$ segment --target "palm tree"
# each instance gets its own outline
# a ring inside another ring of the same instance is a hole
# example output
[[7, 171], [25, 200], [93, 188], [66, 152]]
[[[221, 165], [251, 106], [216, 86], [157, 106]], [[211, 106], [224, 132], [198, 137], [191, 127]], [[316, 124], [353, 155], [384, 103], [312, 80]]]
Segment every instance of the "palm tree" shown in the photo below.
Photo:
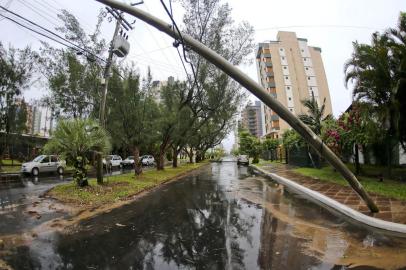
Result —
[[353, 83], [353, 100], [370, 104], [371, 110], [371, 116], [378, 120], [381, 124], [381, 128], [384, 132], [387, 150], [388, 162], [388, 174], [391, 175], [392, 157], [392, 153], [394, 146], [396, 146], [399, 140], [399, 121], [400, 115], [398, 97], [397, 99], [399, 73], [400, 69], [399, 60], [399, 56], [395, 57], [393, 46], [393, 38], [389, 30], [384, 34], [374, 33], [372, 37], [372, 41], [371, 45], [363, 44], [356, 42], [353, 43], [354, 51], [351, 58], [346, 62], [344, 67], [345, 75], [345, 81], [347, 88], [349, 82]]
[[393, 60], [398, 61], [396, 66], [398, 71], [396, 75], [397, 83], [395, 91], [395, 96], [399, 106], [399, 140], [404, 150], [406, 151], [406, 13], [401, 11], [397, 28], [391, 28], [386, 31], [387, 37], [388, 35], [389, 45], [393, 54]]
[[322, 124], [324, 121], [334, 118], [331, 114], [324, 116], [325, 112], [325, 106], [326, 98], [324, 98], [323, 103], [319, 108], [319, 106], [317, 101], [314, 96], [314, 94], [313, 93], [311, 99], [307, 99], [302, 101], [302, 103], [308, 110], [308, 114], [302, 114], [298, 116], [300, 120], [310, 127], [313, 131], [315, 134], [319, 135], [321, 134]]
[[90, 119], [73, 119], [71, 120], [63, 120], [59, 122], [51, 140], [44, 146], [44, 151], [48, 153], [57, 153], [67, 160], [68, 162], [73, 163], [75, 168], [74, 179], [77, 182], [78, 186], [84, 186], [88, 185], [87, 178], [86, 161], [87, 161], [86, 157], [92, 152], [100, 152], [107, 153], [110, 149], [110, 140], [107, 132], [94, 121]]

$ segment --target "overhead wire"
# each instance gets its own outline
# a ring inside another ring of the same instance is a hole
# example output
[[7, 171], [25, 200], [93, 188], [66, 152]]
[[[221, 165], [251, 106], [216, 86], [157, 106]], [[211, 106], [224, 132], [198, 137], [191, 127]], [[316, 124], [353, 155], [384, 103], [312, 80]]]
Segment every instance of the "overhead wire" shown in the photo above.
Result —
[[66, 39], [60, 35], [36, 23], [29, 19], [25, 18], [25, 17], [14, 12], [2, 6], [0, 6], [0, 8], [13, 15], [37, 27], [48, 33], [53, 35], [62, 40], [68, 43], [77, 48], [76, 50], [78, 50], [82, 52], [85, 52], [91, 55], [104, 62], [106, 62], [107, 61], [92, 52], [88, 50], [83, 48], [76, 44]]
[[58, 26], [55, 21], [52, 21], [46, 16], [40, 12], [39, 12], [37, 8], [36, 8], [31, 4], [27, 2], [20, 0], [16, 0], [30, 10], [35, 13], [42, 18], [53, 25], [54, 26], [58, 27]]
[[74, 47], [64, 43], [59, 40], [56, 39], [32, 28], [21, 23], [5, 15], [1, 14], [0, 14], [3, 18], [7, 19], [16, 24], [39, 35], [40, 35], [54, 41], [55, 42], [59, 43], [59, 44], [67, 47], [73, 50], [79, 51], [78, 49]]
[[[190, 61], [188, 59], [186, 51], [188, 50], [186, 47], [187, 45], [184, 40], [181, 32], [173, 16], [172, 4], [172, 0], [169, 0], [169, 4], [170, 6], [168, 10], [168, 8], [165, 4], [163, 0], [160, 0], [160, 1], [166, 12], [172, 22], [172, 27], [178, 34], [178, 39], [175, 39], [174, 43], [173, 44], [174, 46], [177, 50], [183, 66], [187, 75], [188, 81], [190, 85], [190, 90], [189, 88], [188, 94], [186, 98], [185, 103], [192, 100], [194, 91], [192, 89], [196, 86], [199, 93], [201, 89], [201, 88], [199, 84], [196, 72], [194, 66], [194, 64]], [[193, 77], [193, 82], [191, 81], [185, 65], [182, 60], [189, 64], [191, 68]], [[179, 45], [182, 45], [183, 56], [183, 60], [181, 55], [179, 51]]]
[[[165, 10], [167, 14], [170, 18], [172, 22], [172, 26], [175, 31], [175, 28], [178, 34], [178, 39], [175, 39], [174, 46], [177, 50], [180, 58], [181, 59], [183, 68], [184, 68], [188, 78], [189, 82], [192, 86], [197, 85], [197, 77], [194, 68], [193, 64], [187, 59], [186, 50], [185, 46], [186, 47], [182, 34], [173, 17], [173, 13], [171, 0], [169, 0], [170, 6], [170, 11], [167, 7], [163, 0], [160, 0], [161, 3]], [[189, 64], [190, 64], [192, 71], [194, 79], [193, 85], [189, 79], [189, 75], [185, 65], [183, 61], [184, 61]], [[183, 57], [182, 59], [178, 46], [182, 45], [183, 53]]]
[[[151, 26], [149, 24], [145, 24], [148, 31], [152, 37], [155, 42], [158, 46], [159, 47], [161, 46], [160, 43], [156, 37], [154, 33], [151, 29]], [[177, 55], [174, 54], [172, 50], [169, 50], [171, 57], [172, 55], [172, 60], [178, 61]], [[166, 51], [162, 53], [168, 62], [171, 62], [166, 54]], [[147, 4], [148, 3], [144, 3], [144, 5], [146, 9], [149, 13], [151, 13], [149, 8]]]
[[[3, 17], [23, 28], [35, 33], [41, 36], [49, 39], [61, 45], [69, 48], [75, 51], [80, 52], [87, 52], [96, 58], [105, 63], [106, 63], [106, 60], [87, 50], [65, 39], [59, 35], [35, 23], [30, 20], [7, 9], [2, 6], [0, 6], [3, 10], [5, 10], [19, 18], [20, 18], [41, 29], [53, 35], [54, 37], [32, 28], [14, 19], [2, 14], [0, 14]], [[116, 70], [112, 70], [122, 78], [125, 78]]]

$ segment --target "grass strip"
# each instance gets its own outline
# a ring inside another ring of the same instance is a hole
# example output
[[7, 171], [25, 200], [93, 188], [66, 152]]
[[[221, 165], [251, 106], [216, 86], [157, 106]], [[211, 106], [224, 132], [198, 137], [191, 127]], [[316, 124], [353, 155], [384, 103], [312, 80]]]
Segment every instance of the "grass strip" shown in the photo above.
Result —
[[56, 186], [48, 192], [48, 195], [65, 203], [79, 205], [96, 206], [104, 204], [116, 202], [120, 200], [124, 200], [145, 190], [150, 189], [187, 172], [198, 168], [206, 164], [206, 162], [194, 164], [182, 164], [177, 168], [167, 167], [162, 171], [153, 170], [144, 172], [139, 176], [135, 176], [134, 173], [131, 173], [108, 177], [108, 180], [102, 185], [98, 185], [95, 179], [89, 180], [89, 186], [82, 188], [77, 186], [73, 181], [69, 183]]
[[[398, 181], [390, 180], [386, 179], [382, 182], [378, 182], [378, 178], [365, 177], [361, 176], [357, 178], [361, 181], [361, 183], [368, 192], [371, 192], [388, 197], [402, 200], [406, 200], [406, 184]], [[310, 168], [297, 168], [292, 170], [296, 173], [318, 179], [318, 180], [333, 183], [344, 186], [348, 186], [347, 181], [337, 172], [331, 167], [324, 167], [320, 169]]]

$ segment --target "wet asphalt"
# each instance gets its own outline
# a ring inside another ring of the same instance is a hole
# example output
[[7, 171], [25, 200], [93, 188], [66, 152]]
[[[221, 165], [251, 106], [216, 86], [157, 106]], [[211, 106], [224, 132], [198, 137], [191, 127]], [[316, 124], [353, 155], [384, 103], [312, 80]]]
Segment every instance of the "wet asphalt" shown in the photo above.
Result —
[[[244, 166], [238, 166], [233, 162], [212, 163], [202, 171], [166, 185], [134, 202], [101, 215], [86, 219], [62, 232], [46, 232], [38, 237], [29, 245], [22, 245], [11, 248], [0, 254], [1, 259], [14, 269], [348, 269], [406, 269], [406, 239], [352, 223], [348, 219], [290, 192], [281, 185], [255, 174]], [[0, 213], [0, 238], [8, 233], [23, 231], [33, 224], [25, 226], [23, 222], [35, 222], [35, 216], [21, 222], [18, 230], [11, 230], [5, 215], [13, 215], [17, 212], [11, 209]], [[39, 184], [29, 184], [34, 197], [55, 184], [63, 183], [66, 179], [54, 180], [58, 183], [43, 181]], [[15, 198], [22, 195], [22, 191], [9, 191], [9, 197]]]

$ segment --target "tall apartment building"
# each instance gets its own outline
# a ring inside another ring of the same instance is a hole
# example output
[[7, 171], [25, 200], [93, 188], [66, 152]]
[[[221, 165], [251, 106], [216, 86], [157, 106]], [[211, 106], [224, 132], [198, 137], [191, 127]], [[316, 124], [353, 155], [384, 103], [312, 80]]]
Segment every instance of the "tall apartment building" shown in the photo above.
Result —
[[247, 105], [242, 112], [242, 116], [241, 123], [242, 127], [246, 129], [253, 135], [259, 138], [263, 136], [263, 132], [262, 115], [261, 111], [262, 109], [262, 105], [260, 101], [256, 101], [254, 105], [250, 104]]
[[[259, 81], [266, 91], [296, 115], [307, 113], [307, 111], [300, 101], [311, 98], [313, 94], [319, 105], [326, 99], [326, 114], [332, 113], [332, 109], [330, 95], [324, 68], [321, 56], [321, 48], [308, 46], [307, 39], [301, 38], [297, 38], [296, 33], [281, 31], [277, 33], [277, 40], [260, 43], [256, 51], [256, 62]], [[277, 114], [262, 103], [263, 109], [263, 128], [265, 137], [280, 138], [282, 133], [291, 127], [287, 123], [280, 118]]]

